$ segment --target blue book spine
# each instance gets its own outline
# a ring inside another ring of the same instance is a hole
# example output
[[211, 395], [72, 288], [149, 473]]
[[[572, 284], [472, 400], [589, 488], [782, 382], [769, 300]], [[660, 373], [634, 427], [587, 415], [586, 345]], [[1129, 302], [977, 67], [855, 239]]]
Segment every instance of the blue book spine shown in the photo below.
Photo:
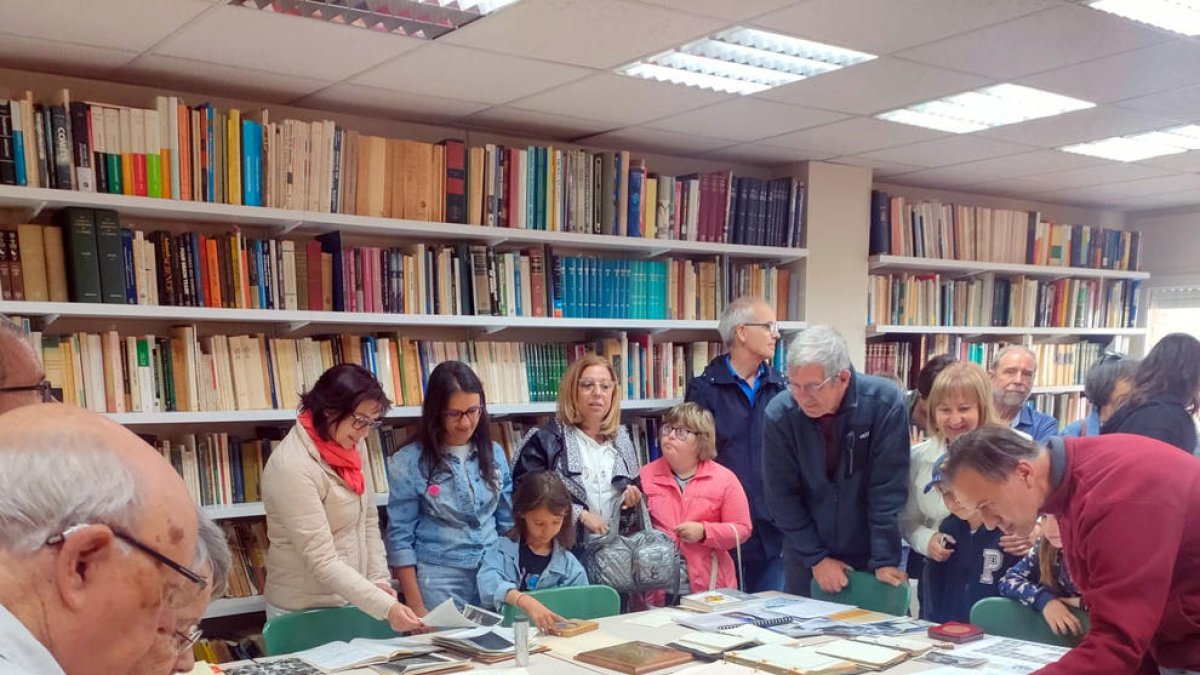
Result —
[[537, 150], [538, 161], [536, 182], [538, 198], [536, 203], [537, 209], [537, 216], [538, 229], [543, 231], [547, 230], [547, 197], [546, 184], [547, 162], [547, 149], [543, 147], [538, 147]]
[[[28, 184], [28, 179], [26, 169], [26, 151], [23, 131], [14, 129], [12, 132], [12, 151], [15, 167], [15, 184], [19, 186], [24, 186]], [[12, 103], [14, 110], [19, 108], [19, 101], [13, 101]], [[23, 125], [29, 122], [22, 120]]]
[[640, 224], [642, 211], [641, 205], [645, 171], [643, 167], [631, 167], [629, 175], [629, 185], [627, 221], [627, 230], [626, 235], [632, 237], [642, 237]]
[[136, 280], [136, 270], [134, 262], [133, 243], [134, 239], [132, 230], [127, 228], [122, 228], [121, 232], [124, 266], [126, 304], [138, 304], [138, 298]]
[[244, 204], [250, 206], [262, 206], [263, 158], [263, 130], [260, 122], [242, 119], [242, 149], [243, 171], [242, 180]]
[[521, 256], [518, 254], [511, 254], [510, 261], [510, 267], [513, 271], [514, 286], [515, 308], [514, 316], [525, 316], [525, 309], [523, 305], [522, 298], [523, 289], [521, 275]]
[[377, 377], [379, 376], [376, 358], [376, 340], [374, 336], [367, 336], [362, 339], [363, 362], [370, 371]]
[[207, 161], [204, 170], [207, 177], [207, 182], [205, 198], [208, 202], [215, 202], [215, 154], [214, 137], [215, 132], [214, 123], [214, 118], [215, 108], [210, 104], [204, 104], [205, 121], [207, 132], [206, 141]]
[[259, 308], [267, 308], [267, 300], [268, 276], [264, 264], [263, 241], [255, 239], [254, 242], [254, 263], [257, 267], [259, 284], [258, 285]]
[[245, 503], [244, 477], [242, 467], [242, 451], [240, 439], [230, 437], [228, 441], [230, 468], [230, 474], [232, 486], [232, 503]]
[[536, 150], [535, 146], [528, 146], [524, 153], [525, 163], [525, 173], [524, 178], [526, 187], [525, 194], [525, 221], [526, 229], [536, 229], [536, 208], [535, 204], [536, 196], [535, 186], [536, 164]]
[[202, 284], [204, 270], [201, 269], [202, 261], [200, 246], [200, 237], [194, 233], [189, 233], [190, 254], [194, 263], [195, 275], [195, 282], [194, 287], [197, 306], [203, 307], [207, 306], [206, 290], [204, 282]]

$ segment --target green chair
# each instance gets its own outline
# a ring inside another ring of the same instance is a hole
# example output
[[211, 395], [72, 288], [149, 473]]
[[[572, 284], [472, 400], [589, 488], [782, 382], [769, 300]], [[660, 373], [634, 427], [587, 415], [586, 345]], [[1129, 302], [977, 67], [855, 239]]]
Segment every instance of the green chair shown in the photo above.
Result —
[[263, 629], [263, 636], [268, 655], [273, 656], [299, 651], [337, 640], [347, 640], [358, 637], [371, 638], [389, 638], [399, 636], [386, 621], [373, 619], [352, 605], [333, 608], [323, 608], [289, 613], [269, 619]]
[[832, 594], [822, 591], [814, 578], [810, 586], [812, 598], [851, 605], [864, 609], [897, 616], [908, 616], [911, 596], [911, 586], [906, 582], [897, 588], [879, 580], [871, 573], [856, 571], [848, 571], [849, 585], [839, 593]]
[[[530, 591], [528, 595], [535, 598], [553, 612], [567, 619], [594, 619], [617, 615], [620, 611], [620, 597], [613, 588], [602, 585], [587, 585], [585, 586], [561, 587]], [[524, 612], [506, 603], [502, 613], [504, 626], [510, 626], [515, 618], [524, 617]]]
[[[1057, 646], [1071, 648], [1078, 645], [1082, 636], [1061, 636], [1054, 633], [1040, 613], [1012, 599], [999, 597], [991, 597], [979, 601], [972, 607], [969, 622], [979, 627], [989, 634]], [[1086, 611], [1070, 607], [1072, 614], [1081, 621], [1085, 634], [1090, 626], [1090, 620]]]

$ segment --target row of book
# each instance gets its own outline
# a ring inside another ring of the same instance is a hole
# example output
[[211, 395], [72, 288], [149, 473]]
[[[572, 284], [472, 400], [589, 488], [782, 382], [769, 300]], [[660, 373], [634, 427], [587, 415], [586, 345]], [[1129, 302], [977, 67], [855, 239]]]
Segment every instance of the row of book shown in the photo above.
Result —
[[719, 343], [655, 341], [652, 336], [615, 333], [592, 342], [552, 343], [419, 341], [397, 334], [278, 338], [261, 334], [200, 336], [194, 326], [172, 327], [167, 336], [122, 335], [115, 331], [53, 335], [30, 331], [30, 341], [43, 360], [47, 377], [64, 402], [100, 412], [238, 411], [298, 408], [300, 393], [310, 390], [322, 373], [338, 363], [358, 363], [376, 375], [388, 397], [398, 405], [420, 406], [428, 376], [439, 363], [451, 360], [463, 361], [480, 375], [489, 403], [518, 403], [557, 400], [560, 377], [571, 362], [585, 353], [599, 353], [612, 361], [627, 399], [682, 398], [688, 382], [722, 351]]
[[799, 246], [803, 238], [804, 186], [792, 177], [769, 180], [734, 176], [728, 171], [674, 177], [651, 172], [643, 159], [632, 158], [628, 151], [600, 152], [544, 146], [509, 147], [492, 144], [468, 148], [457, 138], [434, 143], [361, 134], [329, 120], [272, 119], [269, 110], [220, 109], [209, 103], [190, 106], [175, 96], [156, 96], [153, 109], [72, 100], [68, 89], [60, 89], [49, 102], [36, 101], [31, 90], [23, 98], [0, 101], [0, 183], [207, 202], [502, 227], [774, 246]]
[[266, 569], [266, 556], [269, 545], [265, 520], [261, 518], [247, 519], [225, 520], [219, 523], [226, 536], [232, 556], [232, 562], [225, 597], [235, 598], [262, 595], [265, 589]]
[[[988, 370], [998, 352], [1011, 343], [1001, 341], [995, 342], [960, 341], [952, 347], [946, 344], [946, 350], [925, 352], [930, 346], [919, 341], [904, 341], [867, 343], [866, 373], [894, 377], [907, 389], [915, 389], [917, 375], [928, 360], [939, 354], [951, 354], [959, 360], [972, 361]], [[1097, 342], [1079, 341], [1067, 343], [1036, 343], [1028, 346], [1035, 354], [1037, 365], [1033, 387], [1053, 387], [1083, 385], [1088, 370], [1100, 357], [1103, 346]]]
[[939, 274], [897, 274], [871, 275], [868, 288], [868, 325], [950, 326], [1009, 326], [1087, 328], [1122, 328], [1136, 326], [1139, 318], [1142, 282], [1138, 280], [1069, 279], [1043, 280], [1023, 277], [1005, 278], [987, 272], [967, 279], [943, 277]]
[[1089, 405], [1086, 398], [1080, 392], [1052, 394], [1046, 393], [1033, 395], [1027, 403], [1036, 409], [1053, 417], [1057, 420], [1059, 430], [1061, 430], [1077, 420], [1086, 418], [1089, 413]]
[[715, 260], [668, 259], [655, 261], [556, 255], [546, 246], [511, 252], [479, 245], [446, 246], [419, 244], [391, 248], [343, 245], [340, 232], [331, 232], [306, 241], [252, 238], [239, 231], [213, 235], [122, 228], [117, 212], [103, 209], [67, 208], [57, 214], [57, 225], [23, 224], [0, 234], [0, 280], [3, 299], [234, 308], [424, 314], [654, 319], [716, 319], [728, 298], [748, 293], [763, 297], [787, 316], [791, 277], [788, 269], [765, 265], [732, 263], [725, 255]]
[[1140, 232], [1088, 226], [1053, 223], [1044, 220], [1039, 212], [961, 205], [931, 200], [914, 201], [875, 189], [872, 193], [870, 253], [898, 256], [1117, 270], [1141, 270], [1142, 247]]

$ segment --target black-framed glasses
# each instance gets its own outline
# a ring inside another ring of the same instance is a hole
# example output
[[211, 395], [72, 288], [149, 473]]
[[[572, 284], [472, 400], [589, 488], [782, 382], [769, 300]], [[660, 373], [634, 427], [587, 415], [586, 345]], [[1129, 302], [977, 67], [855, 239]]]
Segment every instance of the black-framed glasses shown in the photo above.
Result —
[[779, 334], [778, 322], [774, 321], [768, 322], [748, 322], [741, 325], [766, 328], [770, 334]]
[[455, 423], [465, 417], [471, 421], [475, 421], [479, 419], [485, 409], [481, 406], [472, 406], [464, 410], [455, 409], [451, 408], [447, 409], [442, 413], [444, 418], [448, 421]]
[[[114, 535], [125, 543], [178, 573], [196, 586], [197, 591], [202, 591], [208, 587], [208, 581], [201, 575], [185, 566], [178, 563], [132, 535], [117, 527], [107, 526]], [[64, 532], [50, 537], [46, 540], [45, 545], [50, 546], [63, 543], [70, 534], [79, 529], [92, 525], [87, 523], [69, 527]]]
[[691, 436], [696, 435], [696, 431], [684, 427], [665, 424], [659, 428], [660, 437], [673, 437], [677, 440], [681, 441], [685, 441]]
[[193, 625], [186, 632], [178, 630], [174, 631], [173, 636], [175, 641], [178, 654], [182, 654], [193, 648], [196, 644], [203, 636], [203, 632], [199, 626]]
[[351, 414], [352, 427], [357, 430], [360, 430], [365, 428], [378, 429], [383, 423], [383, 419], [375, 419], [367, 417], [355, 412]]
[[38, 391], [40, 395], [42, 402], [52, 402], [56, 400], [53, 394], [53, 388], [51, 382], [46, 379], [42, 379], [41, 381], [33, 385], [0, 388], [0, 393], [8, 393]]

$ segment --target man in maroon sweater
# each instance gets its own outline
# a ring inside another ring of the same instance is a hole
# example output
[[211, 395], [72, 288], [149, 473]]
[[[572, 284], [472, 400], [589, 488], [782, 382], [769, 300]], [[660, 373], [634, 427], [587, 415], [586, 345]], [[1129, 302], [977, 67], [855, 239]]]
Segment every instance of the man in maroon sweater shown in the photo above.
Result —
[[1043, 675], [1108, 675], [1200, 672], [1200, 460], [1171, 446], [1149, 438], [1125, 434], [1049, 440], [1045, 446], [1029, 441], [1007, 428], [985, 427], [964, 435], [952, 444], [943, 472], [959, 501], [968, 509], [978, 509], [988, 525], [1001, 528], [1006, 534], [1030, 534], [1040, 512], [1056, 515], [1062, 533], [1064, 558], [1090, 612], [1091, 628], [1081, 644], [1055, 663], [1036, 672]]

